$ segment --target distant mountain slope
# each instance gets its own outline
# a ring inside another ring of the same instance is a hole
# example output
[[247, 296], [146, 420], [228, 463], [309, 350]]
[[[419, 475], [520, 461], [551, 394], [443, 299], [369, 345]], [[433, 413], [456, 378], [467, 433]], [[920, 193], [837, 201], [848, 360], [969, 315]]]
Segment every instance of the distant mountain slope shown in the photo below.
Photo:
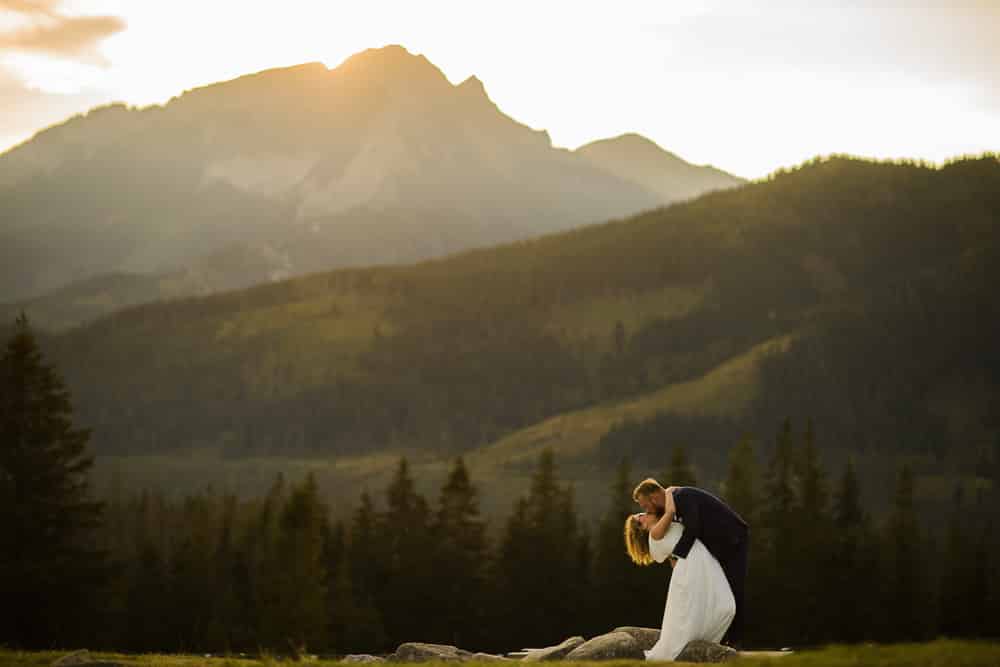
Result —
[[[556, 231], [634, 213], [673, 201], [666, 193], [596, 165], [575, 152], [554, 148], [545, 132], [533, 130], [501, 113], [476, 77], [454, 86], [426, 59], [394, 46], [360, 52], [331, 71], [319, 63], [266, 71], [189, 91], [162, 106], [134, 109], [119, 105], [96, 109], [43, 132], [0, 157], [0, 302], [20, 301], [102, 274], [151, 274], [183, 272], [204, 257], [236, 245], [265, 249], [274, 261], [252, 273], [239, 272], [219, 282], [239, 286], [341, 266], [408, 262]], [[689, 165], [675, 175], [682, 180], [704, 172], [706, 190], [733, 185], [733, 179]]]
[[675, 201], [692, 198], [709, 191], [739, 186], [746, 181], [709, 166], [696, 167], [660, 147], [648, 139], [637, 134], [627, 134], [617, 137], [593, 142], [576, 149], [576, 153], [584, 157], [593, 164], [656, 193], [667, 201]]
[[[689, 382], [712, 377], [714, 396], [742, 396], [738, 411], [683, 410], [628, 438], [601, 440], [591, 466], [627, 452], [638, 462], [660, 461], [664, 444], [680, 437], [716, 462], [745, 429], [766, 439], [782, 418], [814, 419], [825, 451], [914, 458], [918, 463], [974, 471], [985, 444], [1000, 433], [1000, 357], [1000, 313], [991, 286], [1000, 283], [1000, 164], [995, 157], [959, 161], [939, 169], [836, 158], [812, 162], [768, 180], [610, 223], [412, 265], [340, 270], [213, 296], [131, 308], [44, 342], [73, 389], [82, 421], [95, 427], [94, 447], [102, 454], [159, 454], [204, 447], [232, 456], [320, 456], [345, 460], [406, 450], [433, 457], [473, 451], [556, 416], [588, 415], [588, 408], [629, 405], [685, 385], [682, 403], [702, 400]], [[754, 388], [726, 370], [726, 362], [753, 357]], [[765, 342], [788, 339], [772, 356], [746, 355]], [[617, 419], [613, 410], [598, 414], [601, 430]], [[632, 417], [653, 419], [653, 406]]]
[[101, 316], [133, 305], [209, 294], [220, 291], [240, 288], [250, 284], [286, 278], [291, 274], [286, 259], [267, 244], [234, 243], [206, 255], [197, 257], [182, 269], [158, 273], [121, 273], [101, 274], [24, 301], [0, 305], [0, 321], [11, 321], [23, 310], [37, 326], [50, 331], [65, 330], [96, 319]]

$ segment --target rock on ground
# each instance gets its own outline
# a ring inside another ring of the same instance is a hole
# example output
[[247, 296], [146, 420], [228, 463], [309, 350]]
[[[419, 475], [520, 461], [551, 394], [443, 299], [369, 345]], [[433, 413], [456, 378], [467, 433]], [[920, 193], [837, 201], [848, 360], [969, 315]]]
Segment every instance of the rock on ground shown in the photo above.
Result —
[[399, 646], [389, 661], [406, 662], [447, 661], [460, 661], [470, 659], [473, 654], [469, 652], [450, 645], [431, 644], [416, 642], [407, 642]]
[[51, 663], [51, 667], [126, 667], [124, 662], [95, 659], [92, 659], [87, 649], [82, 649], [68, 654], [59, 658]]
[[558, 660], [563, 658], [569, 653], [586, 642], [582, 636], [576, 636], [567, 639], [558, 645], [530, 651], [523, 659], [525, 661], [545, 661]]
[[367, 654], [350, 654], [341, 659], [341, 662], [364, 663], [385, 662], [384, 658]]
[[602, 660], [625, 659], [644, 659], [645, 655], [638, 642], [629, 634], [625, 632], [613, 632], [590, 639], [574, 649], [564, 657], [568, 660]]
[[696, 640], [689, 643], [674, 660], [677, 662], [687, 662], [710, 663], [724, 662], [738, 658], [738, 652], [732, 648], [710, 642], [700, 640]]
[[643, 650], [650, 650], [656, 643], [659, 639], [661, 631], [658, 629], [629, 626], [614, 628], [613, 632], [624, 632], [632, 636], [639, 644]]
[[510, 659], [506, 657], [487, 653], [478, 652], [471, 655], [468, 659], [474, 661], [483, 661], [487, 662], [492, 661], [510, 661]]
[[70, 653], [59, 658], [51, 663], [51, 667], [71, 667], [92, 661], [91, 660], [88, 649], [82, 649]]

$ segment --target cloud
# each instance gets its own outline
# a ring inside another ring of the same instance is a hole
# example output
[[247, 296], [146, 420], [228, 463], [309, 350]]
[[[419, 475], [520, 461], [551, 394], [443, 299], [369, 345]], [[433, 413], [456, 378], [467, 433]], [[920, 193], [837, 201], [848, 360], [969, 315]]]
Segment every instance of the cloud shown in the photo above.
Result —
[[96, 52], [96, 45], [104, 39], [123, 30], [125, 26], [125, 21], [116, 16], [101, 15], [97, 16], [69, 16], [58, 12], [58, 0], [0, 0], [0, 10], [19, 17], [28, 24], [0, 34], [0, 51], [14, 51], [26, 53], [38, 53], [91, 62], [103, 62], [103, 58]]
[[69, 94], [54, 94], [41, 91], [26, 84], [8, 68], [0, 66], [0, 106], [4, 111], [0, 125], [0, 153], [28, 138], [41, 128], [62, 121], [71, 116], [109, 101], [107, 95], [89, 91]]

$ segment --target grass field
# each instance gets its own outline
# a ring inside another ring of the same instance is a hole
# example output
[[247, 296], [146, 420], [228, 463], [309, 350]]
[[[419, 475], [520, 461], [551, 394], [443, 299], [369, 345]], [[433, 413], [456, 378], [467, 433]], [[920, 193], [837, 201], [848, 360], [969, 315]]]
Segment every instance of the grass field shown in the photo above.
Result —
[[[744, 657], [732, 663], [745, 667], [767, 666], [794, 667], [994, 667], [1000, 664], [1000, 642], [938, 640], [930, 643], [887, 645], [837, 645], [775, 657]], [[126, 655], [110, 653], [92, 653], [91, 658], [95, 660], [111, 660], [141, 667], [275, 667], [298, 664], [289, 660], [266, 658], [260, 660], [173, 654]], [[38, 652], [22, 652], [0, 649], [0, 667], [46, 667], [65, 653], [56, 651]], [[642, 664], [642, 661], [611, 661], [600, 663], [609, 667], [622, 667]], [[335, 664], [335, 660], [312, 660], [304, 662], [318, 666]], [[465, 663], [473, 667], [487, 667], [495, 662]], [[566, 667], [593, 663], [579, 663], [561, 662]], [[435, 663], [425, 663], [429, 667]]]

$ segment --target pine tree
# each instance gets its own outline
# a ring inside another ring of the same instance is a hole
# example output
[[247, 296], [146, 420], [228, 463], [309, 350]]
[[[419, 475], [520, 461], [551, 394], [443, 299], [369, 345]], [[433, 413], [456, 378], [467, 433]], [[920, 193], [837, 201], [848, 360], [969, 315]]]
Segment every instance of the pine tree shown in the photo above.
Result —
[[164, 623], [169, 627], [174, 650], [197, 651], [206, 649], [207, 633], [215, 598], [215, 580], [214, 561], [215, 541], [218, 535], [215, 518], [216, 508], [215, 497], [202, 495], [185, 498], [180, 510], [180, 534], [176, 537], [168, 554], [169, 606]]
[[173, 649], [164, 620], [169, 612], [165, 604], [169, 594], [169, 585], [164, 560], [153, 544], [147, 542], [141, 546], [132, 563], [127, 577], [121, 648], [137, 652], [166, 651]]
[[359, 506], [354, 514], [351, 530], [351, 536], [347, 555], [355, 591], [355, 600], [360, 603], [364, 600], [374, 601], [380, 596], [384, 579], [384, 550], [381, 546], [376, 511], [371, 497], [366, 490], [361, 494]]
[[253, 619], [255, 648], [264, 648], [272, 650], [285, 650], [287, 646], [278, 634], [280, 626], [278, 592], [281, 586], [280, 576], [281, 566], [277, 552], [280, 511], [284, 503], [285, 485], [283, 476], [279, 473], [253, 519], [252, 524], [246, 535], [245, 546], [247, 557], [247, 586], [251, 608], [254, 615]]
[[535, 625], [538, 614], [534, 611], [537, 593], [530, 584], [526, 585], [525, 577], [531, 579], [534, 566], [533, 557], [536, 550], [532, 543], [533, 533], [529, 517], [528, 499], [522, 496], [516, 502], [512, 513], [507, 519], [498, 557], [494, 563], [494, 578], [497, 582], [498, 596], [493, 607], [496, 613], [492, 623], [499, 635], [498, 642], [499, 646], [522, 644], [526, 646], [532, 643], [531, 637], [538, 634], [538, 629]]
[[757, 635], [765, 614], [761, 611], [766, 610], [772, 601], [768, 593], [768, 587], [762, 579], [759, 566], [764, 558], [763, 543], [758, 534], [759, 494], [760, 475], [752, 441], [749, 437], [745, 437], [730, 451], [727, 476], [723, 486], [722, 494], [724, 499], [749, 525], [751, 534], [750, 549], [751, 576], [747, 584], [745, 599], [746, 608], [755, 611], [746, 615], [744, 632], [749, 636]]
[[547, 449], [540, 454], [528, 497], [518, 501], [514, 514], [508, 522], [498, 563], [500, 583], [510, 593], [507, 597], [505, 611], [517, 617], [510, 627], [516, 641], [528, 645], [546, 645], [542, 642], [554, 642], [573, 629], [574, 608], [581, 591], [574, 580], [578, 570], [574, 563], [579, 553], [579, 534], [575, 508], [572, 499], [572, 491], [561, 486], [557, 480], [554, 456], [551, 450]]
[[913, 475], [908, 465], [904, 465], [898, 478], [893, 498], [892, 511], [886, 526], [887, 586], [885, 593], [885, 613], [888, 620], [887, 637], [896, 640], [916, 640], [924, 634], [926, 611], [922, 602], [925, 598], [921, 570], [921, 537], [914, 507], [914, 484]]
[[346, 536], [347, 531], [343, 523], [339, 522], [331, 528], [327, 521], [322, 532], [324, 542], [323, 557], [326, 573], [325, 587], [327, 592], [327, 628], [330, 650], [339, 653], [374, 652], [381, 650], [386, 644], [384, 627], [370, 595], [364, 595], [359, 603], [353, 580]]
[[328, 579], [327, 590], [330, 647], [338, 653], [375, 652], [382, 650], [388, 643], [382, 619], [370, 595], [365, 594], [359, 602], [355, 597], [350, 562], [345, 560], [336, 571], [332, 579]]
[[97, 620], [96, 604], [107, 579], [105, 556], [96, 546], [96, 531], [101, 521], [103, 505], [91, 499], [86, 475], [94, 462], [86, 450], [90, 432], [74, 426], [70, 395], [55, 369], [44, 361], [26, 317], [22, 314], [16, 321], [14, 331], [0, 359], [0, 525], [0, 596], [6, 609], [15, 611], [8, 622], [0, 625], [0, 642], [28, 647], [75, 642], [88, 636], [87, 623]]
[[431, 598], [433, 585], [432, 568], [436, 554], [431, 533], [431, 519], [429, 506], [423, 496], [417, 494], [407, 460], [402, 458], [386, 491], [387, 509], [380, 517], [379, 524], [386, 557], [384, 585], [376, 602], [384, 621], [388, 637], [393, 643], [411, 641], [418, 637], [426, 637], [432, 629], [433, 619], [430, 614], [413, 614], [409, 606], [414, 600]]
[[806, 523], [825, 532], [828, 516], [829, 490], [826, 475], [821, 464], [815, 442], [815, 436], [811, 419], [807, 424], [802, 450], [798, 459], [799, 469], [799, 496], [801, 500], [801, 509]]
[[752, 527], [756, 524], [757, 510], [757, 496], [759, 480], [758, 468], [752, 442], [749, 438], [744, 437], [730, 452], [728, 472], [723, 491], [724, 500]]
[[673, 448], [670, 469], [667, 475], [667, 484], [671, 486], [697, 486], [697, 478], [692, 465], [687, 455], [685, 448], [678, 445]]
[[829, 632], [833, 610], [826, 604], [816, 609], [812, 603], [813, 599], [828, 599], [833, 593], [830, 587], [831, 578], [826, 574], [833, 569], [832, 537], [828, 482], [816, 449], [814, 432], [811, 420], [807, 424], [802, 446], [796, 461], [798, 469], [797, 480], [798, 484], [797, 497], [801, 500], [796, 509], [795, 536], [796, 546], [794, 554], [795, 570], [791, 583], [799, 592], [787, 603], [800, 609], [798, 616], [801, 627], [801, 640], [810, 644], [833, 639]]
[[485, 533], [485, 525], [480, 516], [478, 493], [471, 482], [463, 459], [458, 457], [440, 493], [439, 506], [433, 528], [438, 556], [434, 564], [436, 615], [439, 625], [435, 629], [434, 637], [457, 646], [477, 646], [489, 637], [483, 637], [484, 619], [482, 602], [485, 595], [488, 548]]
[[[759, 543], [757, 550], [761, 557], [757, 568], [754, 586], [760, 586], [764, 581], [768, 594], [768, 599], [762, 608], [755, 608], [756, 621], [766, 628], [786, 633], [795, 631], [800, 621], [797, 610], [785, 603], [796, 595], [795, 584], [791, 579], [795, 567], [796, 539], [795, 513], [798, 506], [798, 500], [796, 496], [795, 455], [790, 420], [786, 419], [776, 439], [775, 448], [769, 461], [764, 480], [760, 511], [761, 530], [757, 532]], [[764, 636], [763, 640], [775, 642], [784, 641], [780, 636]]]
[[957, 484], [953, 496], [953, 504], [948, 523], [945, 550], [946, 555], [944, 563], [945, 571], [942, 578], [940, 627], [944, 634], [954, 637], [967, 636], [975, 623], [973, 602], [983, 591], [975, 589], [974, 549], [969, 530], [975, 527], [967, 525], [968, 521], [962, 485]]
[[365, 651], [380, 651], [388, 647], [392, 641], [388, 633], [385, 618], [382, 613], [382, 599], [388, 583], [387, 579], [389, 570], [388, 555], [385, 545], [386, 540], [381, 518], [369, 493], [365, 491], [361, 494], [359, 506], [354, 514], [350, 532], [350, 539], [347, 551], [347, 563], [353, 590], [354, 602], [359, 621], [353, 625], [344, 641], [355, 646], [365, 646]]
[[[880, 616], [880, 600], [875, 593], [879, 583], [877, 539], [872, 528], [870, 518], [863, 508], [860, 487], [853, 462], [848, 462], [839, 480], [834, 499], [833, 517], [834, 521], [832, 552], [835, 556], [833, 566], [828, 568], [830, 583], [830, 628], [832, 637], [838, 640], [852, 642], [874, 638]], [[865, 596], [861, 591], [869, 591]]]
[[276, 551], [282, 572], [280, 590], [276, 592], [279, 608], [280, 636], [296, 647], [324, 648], [326, 644], [326, 573], [324, 564], [322, 531], [327, 515], [327, 508], [320, 499], [314, 476], [310, 472], [303, 483], [293, 490], [281, 513]]
[[239, 556], [236, 543], [236, 526], [237, 498], [230, 494], [222, 499], [222, 511], [219, 527], [219, 534], [212, 561], [212, 569], [214, 577], [210, 624], [206, 632], [208, 649], [214, 652], [231, 653], [243, 638], [240, 631], [240, 604], [238, 587], [239, 571]]

